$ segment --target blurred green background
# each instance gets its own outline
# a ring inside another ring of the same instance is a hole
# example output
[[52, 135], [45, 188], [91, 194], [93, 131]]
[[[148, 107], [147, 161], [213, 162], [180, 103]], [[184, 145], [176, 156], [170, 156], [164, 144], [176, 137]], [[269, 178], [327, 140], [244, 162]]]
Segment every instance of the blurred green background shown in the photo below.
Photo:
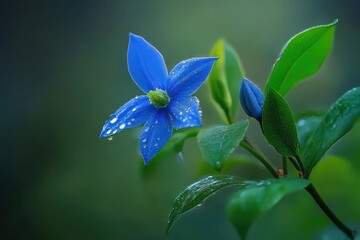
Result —
[[[138, 148], [139, 127], [114, 136], [113, 142], [98, 138], [102, 125], [109, 115], [128, 100], [141, 92], [132, 81], [127, 71], [126, 55], [129, 31], [142, 36], [161, 51], [170, 69], [179, 61], [196, 56], [207, 56], [214, 41], [223, 36], [239, 53], [248, 77], [263, 88], [273, 64], [286, 41], [295, 34], [311, 26], [329, 23], [338, 18], [334, 49], [319, 73], [290, 93], [287, 98], [295, 112], [325, 109], [348, 89], [360, 85], [359, 59], [360, 53], [360, 0], [318, 0], [284, 0], [262, 1], [240, 0], [197, 0], [167, 1], [163, 0], [45, 1], [1, 0], [0, 5], [0, 75], [1, 79], [0, 98], [1, 113], [0, 208], [0, 239], [236, 239], [236, 232], [226, 218], [224, 208], [230, 190], [223, 191], [211, 198], [201, 207], [185, 215], [177, 221], [169, 235], [165, 235], [168, 212], [176, 195], [188, 185], [210, 171], [201, 168], [202, 161], [194, 140], [185, 143], [183, 163], [173, 156], [148, 166], [145, 172]], [[332, 154], [342, 156], [350, 161], [330, 157], [321, 163], [314, 173], [314, 182], [321, 194], [337, 214], [349, 224], [358, 227], [360, 222], [359, 191], [360, 156], [359, 141], [360, 128], [360, 124], [332, 149]], [[306, 192], [291, 195], [260, 219], [249, 232], [249, 239], [318, 239], [323, 232], [330, 234], [328, 239], [337, 239], [337, 231], [315, 204]], [[208, 98], [208, 89], [204, 85], [197, 94], [201, 101], [205, 127], [221, 121]], [[269, 174], [254, 167], [245, 166], [234, 173], [246, 177], [267, 178]], [[269, 150], [254, 121], [252, 131], [261, 146]], [[246, 117], [240, 112], [239, 119]]]

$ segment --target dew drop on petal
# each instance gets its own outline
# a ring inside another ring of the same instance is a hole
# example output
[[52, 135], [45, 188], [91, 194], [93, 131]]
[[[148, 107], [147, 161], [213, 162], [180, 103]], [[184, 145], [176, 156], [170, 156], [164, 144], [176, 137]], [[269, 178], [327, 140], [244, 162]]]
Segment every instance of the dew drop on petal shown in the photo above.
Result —
[[133, 123], [129, 122], [128, 121], [127, 125], [131, 125]]
[[135, 106], [132, 110], [132, 112], [135, 112], [137, 109]]
[[111, 133], [111, 129], [107, 131], [106, 134], [110, 134]]
[[113, 140], [113, 137], [111, 136], [107, 138], [110, 142], [111, 141]]
[[148, 132], [149, 131], [149, 127], [147, 126], [144, 130], [144, 132]]
[[113, 134], [117, 133], [117, 130], [115, 130], [114, 129]]
[[141, 141], [144, 143], [148, 140], [146, 138]]
[[119, 126], [119, 130], [120, 128], [121, 130], [125, 128], [125, 124], [123, 123]]
[[184, 114], [183, 113], [181, 110], [179, 113], [180, 116]]
[[156, 143], [155, 142], [154, 147], [157, 147], [158, 145], [158, 143]]
[[115, 123], [118, 119], [116, 117], [112, 119], [111, 118], [110, 123], [114, 124], [112, 123]]

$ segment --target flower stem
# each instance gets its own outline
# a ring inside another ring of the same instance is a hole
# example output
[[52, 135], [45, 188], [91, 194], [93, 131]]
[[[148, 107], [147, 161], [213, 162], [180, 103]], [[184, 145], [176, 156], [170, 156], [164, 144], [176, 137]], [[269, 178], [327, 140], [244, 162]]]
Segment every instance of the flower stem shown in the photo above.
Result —
[[327, 205], [321, 197], [314, 187], [312, 183], [306, 187], [307, 192], [309, 193], [318, 205], [329, 218], [333, 223], [351, 239], [355, 239], [356, 232], [347, 227], [344, 223], [337, 218], [337, 217]]
[[279, 178], [279, 177], [276, 170], [275, 169], [262, 153], [250, 143], [246, 137], [240, 142], [240, 144], [241, 146], [255, 157], [262, 163], [275, 178]]

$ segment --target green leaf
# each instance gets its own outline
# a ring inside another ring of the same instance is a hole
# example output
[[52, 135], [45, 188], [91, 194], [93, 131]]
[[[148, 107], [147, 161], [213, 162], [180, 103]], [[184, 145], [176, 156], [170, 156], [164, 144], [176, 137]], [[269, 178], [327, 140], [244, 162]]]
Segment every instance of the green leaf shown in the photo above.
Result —
[[300, 144], [300, 151], [304, 149], [303, 148], [307, 143], [318, 126], [322, 119], [322, 116], [318, 114], [313, 114], [309, 115], [306, 115], [299, 118], [296, 123], [297, 130]]
[[248, 127], [248, 120], [242, 120], [244, 121], [236, 122], [228, 126], [223, 125], [201, 130], [197, 138], [202, 155], [208, 164], [216, 170], [220, 171], [223, 166], [224, 162], [231, 154], [245, 136], [246, 131]]
[[347, 92], [334, 103], [323, 117], [321, 121], [302, 151], [303, 155], [304, 166], [308, 174], [309, 175], [314, 166], [318, 163], [328, 149], [349, 131], [350, 131], [360, 115], [360, 86]]
[[235, 50], [224, 40], [218, 40], [214, 45], [211, 51], [210, 56], [218, 56], [219, 58], [214, 65], [213, 69], [210, 74], [209, 79], [211, 97], [220, 108], [222, 113], [230, 123], [234, 121], [239, 104], [238, 93], [243, 75], [243, 69], [240, 62], [239, 58]]
[[269, 89], [269, 91], [265, 98], [263, 107], [262, 118], [262, 124], [263, 132], [270, 144], [274, 146], [277, 151], [284, 156], [297, 156], [299, 149], [299, 144], [295, 122], [294, 117], [289, 106], [279, 93], [272, 89]]
[[[243, 173], [251, 175], [252, 173], [257, 172], [263, 173], [266, 171], [263, 165], [257, 161], [256, 161], [250, 156], [246, 154], [231, 154], [224, 164], [221, 170], [221, 174], [226, 175], [234, 175], [235, 173], [238, 175]], [[210, 175], [215, 175], [219, 173], [213, 168], [205, 161], [199, 161], [196, 170], [196, 176], [200, 177]]]
[[226, 207], [226, 214], [242, 238], [245, 238], [249, 228], [256, 219], [275, 205], [284, 197], [289, 194], [303, 189], [310, 184], [310, 180], [296, 178], [296, 179], [287, 178], [285, 179], [273, 179], [259, 182], [256, 184], [249, 185], [235, 193], [230, 199]]
[[246, 185], [256, 184], [256, 182], [250, 181], [245, 181], [237, 177], [220, 175], [221, 176], [210, 176], [196, 182], [189, 186], [181, 193], [177, 196], [173, 204], [173, 206], [168, 219], [167, 230], [168, 233], [176, 219], [178, 219], [181, 215], [195, 207], [199, 206], [210, 196], [225, 187], [236, 185], [243, 187], [248, 186]]
[[322, 25], [310, 28], [302, 32], [290, 39], [283, 49], [282, 53], [276, 62], [270, 75], [266, 88], [266, 93], [271, 88], [279, 92], [283, 96], [292, 88], [301, 81], [317, 72], [328, 55], [331, 49], [333, 42], [335, 27], [337, 20], [329, 25]]

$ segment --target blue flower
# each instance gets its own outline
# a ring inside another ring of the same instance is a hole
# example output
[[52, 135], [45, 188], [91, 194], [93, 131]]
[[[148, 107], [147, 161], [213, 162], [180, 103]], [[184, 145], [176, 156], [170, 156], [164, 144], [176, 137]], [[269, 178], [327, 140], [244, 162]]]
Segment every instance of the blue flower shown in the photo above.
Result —
[[262, 109], [264, 101], [264, 95], [262, 91], [255, 84], [249, 80], [245, 78], [244, 77], [241, 86], [239, 95], [241, 104], [243, 108], [247, 115], [256, 119], [261, 123]]
[[164, 146], [171, 136], [174, 129], [180, 129], [189, 127], [202, 126], [199, 102], [195, 96], [191, 96], [203, 84], [210, 72], [214, 63], [218, 59], [213, 57], [209, 58], [194, 58], [183, 61], [179, 63], [168, 73], [163, 57], [160, 52], [143, 38], [130, 33], [127, 58], [128, 64], [128, 70], [134, 82], [146, 95], [137, 96], [126, 103], [122, 106], [113, 114], [109, 118], [104, 125], [99, 138], [105, 137], [109, 137], [125, 129], [135, 127], [145, 123], [140, 136], [140, 150], [145, 164]]

